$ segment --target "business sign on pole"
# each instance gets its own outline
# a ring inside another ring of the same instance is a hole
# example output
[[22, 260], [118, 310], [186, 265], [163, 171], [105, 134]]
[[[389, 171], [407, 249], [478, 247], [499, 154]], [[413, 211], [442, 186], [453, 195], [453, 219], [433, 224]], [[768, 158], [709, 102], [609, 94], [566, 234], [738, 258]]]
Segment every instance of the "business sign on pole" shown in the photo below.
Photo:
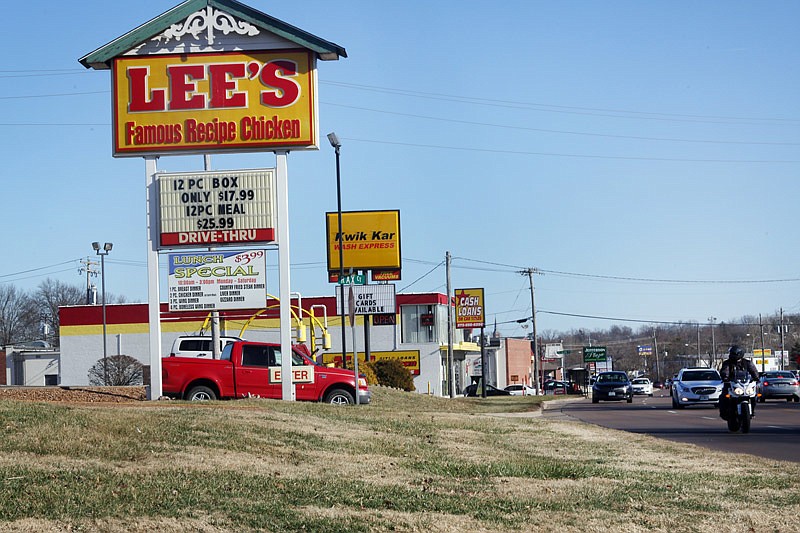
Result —
[[169, 254], [168, 299], [170, 312], [185, 311], [211, 311], [227, 309], [251, 309], [264, 308], [266, 304], [266, 253], [262, 250], [236, 251], [227, 250], [222, 252]]
[[[343, 264], [346, 269], [363, 270], [396, 270], [401, 268], [400, 235], [399, 210], [388, 211], [363, 211], [342, 213], [342, 238]], [[339, 273], [339, 249], [338, 212], [327, 212], [326, 216], [327, 246], [327, 268], [330, 273]]]
[[[338, 285], [336, 288], [336, 308], [341, 309], [342, 290], [346, 291], [345, 293], [344, 306], [345, 314], [366, 315], [396, 313], [396, 307], [395, 284], [377, 284], [373, 285]], [[352, 289], [352, 300], [348, 297]]]
[[317, 147], [317, 125], [315, 59], [311, 50], [287, 50], [118, 56], [112, 64], [114, 156], [132, 156], [267, 150], [280, 148], [297, 150]]
[[230, 171], [205, 171], [158, 174], [160, 209], [160, 247], [190, 246], [194, 247], [238, 243], [254, 244], [276, 241], [275, 174], [274, 168]]
[[595, 362], [593, 363], [606, 362], [607, 360], [607, 348], [598, 346], [587, 346], [583, 348], [583, 359], [585, 363]]
[[456, 289], [455, 294], [456, 318], [456, 329], [462, 329], [481, 328], [485, 327], [484, 296], [484, 288], [471, 288], [469, 289]]
[[653, 346], [651, 345], [639, 345], [638, 347], [637, 345], [637, 350], [640, 357], [648, 358], [653, 356]]

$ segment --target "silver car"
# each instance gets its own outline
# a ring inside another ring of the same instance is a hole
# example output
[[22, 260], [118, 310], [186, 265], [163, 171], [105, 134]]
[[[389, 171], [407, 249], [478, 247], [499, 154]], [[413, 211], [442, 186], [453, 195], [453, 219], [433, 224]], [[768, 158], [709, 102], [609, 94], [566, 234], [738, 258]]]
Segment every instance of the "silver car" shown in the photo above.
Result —
[[680, 409], [688, 405], [718, 405], [723, 386], [723, 382], [719, 373], [716, 369], [706, 368], [682, 368], [672, 382], [671, 392], [673, 408]]
[[800, 385], [794, 374], [790, 371], [768, 371], [761, 375], [758, 383], [759, 401], [763, 402], [767, 399], [784, 399], [787, 401], [800, 401]]

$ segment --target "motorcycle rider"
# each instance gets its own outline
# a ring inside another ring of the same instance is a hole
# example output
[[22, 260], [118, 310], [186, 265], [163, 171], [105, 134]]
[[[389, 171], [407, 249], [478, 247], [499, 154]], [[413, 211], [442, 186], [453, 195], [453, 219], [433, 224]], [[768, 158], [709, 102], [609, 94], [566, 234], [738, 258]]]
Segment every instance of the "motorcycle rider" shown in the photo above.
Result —
[[[729, 357], [721, 364], [720, 374], [724, 383], [719, 403], [720, 417], [726, 419], [728, 408], [728, 400], [726, 396], [730, 386], [730, 380], [736, 377], [737, 370], [749, 373], [753, 380], [757, 381], [759, 377], [758, 371], [754, 363], [749, 359], [744, 358], [744, 350], [737, 345], [732, 345], [729, 350]], [[751, 413], [754, 418], [755, 410], [756, 402], [754, 397], [751, 401]]]

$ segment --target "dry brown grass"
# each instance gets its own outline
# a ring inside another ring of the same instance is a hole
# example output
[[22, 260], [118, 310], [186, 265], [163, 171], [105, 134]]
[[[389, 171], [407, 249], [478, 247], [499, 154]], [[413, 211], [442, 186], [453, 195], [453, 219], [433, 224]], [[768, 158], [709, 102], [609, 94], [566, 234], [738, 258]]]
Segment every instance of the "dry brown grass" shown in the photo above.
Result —
[[387, 531], [432, 532], [495, 531], [696, 531], [795, 531], [800, 502], [800, 466], [751, 457], [744, 461], [731, 461], [731, 455], [577, 423], [538, 418], [536, 401], [514, 399], [485, 403], [479, 399], [440, 399], [377, 388], [373, 405], [343, 409], [325, 405], [256, 400], [198, 405], [173, 402], [100, 406], [0, 402], [0, 430], [5, 428], [0, 447], [0, 531], [192, 531], [213, 533], [224, 531]]

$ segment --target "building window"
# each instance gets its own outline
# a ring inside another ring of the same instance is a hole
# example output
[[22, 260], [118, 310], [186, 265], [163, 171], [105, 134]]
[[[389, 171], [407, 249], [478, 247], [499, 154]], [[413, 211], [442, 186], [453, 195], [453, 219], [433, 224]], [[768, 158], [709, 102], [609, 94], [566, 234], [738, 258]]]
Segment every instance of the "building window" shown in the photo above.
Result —
[[401, 342], [406, 343], [429, 343], [436, 341], [436, 334], [435, 305], [406, 305], [401, 307]]

